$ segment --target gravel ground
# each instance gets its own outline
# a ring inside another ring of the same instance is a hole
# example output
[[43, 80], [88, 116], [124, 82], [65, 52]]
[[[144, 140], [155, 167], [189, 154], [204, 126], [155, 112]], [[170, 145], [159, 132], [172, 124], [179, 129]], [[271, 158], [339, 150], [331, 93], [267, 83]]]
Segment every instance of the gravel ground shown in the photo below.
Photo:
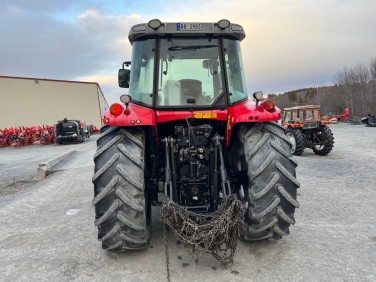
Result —
[[[95, 142], [99, 135], [92, 135], [91, 139], [86, 139], [85, 143], [68, 143], [59, 145], [57, 144], [50, 144], [46, 145], [34, 144], [16, 148], [14, 147], [4, 147], [0, 148], [0, 197], [3, 196], [27, 189], [37, 182], [36, 176], [38, 165], [43, 162], [48, 162], [72, 150], [82, 151], [86, 147]], [[94, 155], [91, 151], [90, 154]]]
[[[299, 164], [297, 172], [301, 187], [298, 191], [299, 208], [296, 212], [296, 225], [290, 228], [291, 234], [279, 241], [251, 243], [239, 242], [232, 267], [225, 269], [214, 259], [208, 255], [202, 256], [197, 266], [181, 244], [177, 244], [172, 234], [168, 235], [170, 258], [171, 281], [357, 281], [376, 281], [376, 215], [375, 211], [376, 203], [375, 187], [376, 129], [360, 125], [335, 124], [331, 126], [336, 141], [332, 153], [325, 157], [318, 156], [308, 149], [297, 160]], [[96, 148], [92, 142], [87, 153], [77, 154], [68, 162], [61, 164], [59, 171], [26, 190], [0, 198], [0, 255], [0, 281], [166, 281], [166, 269], [161, 219], [157, 208], [153, 210], [153, 231], [150, 248], [144, 251], [115, 254], [103, 251], [96, 239], [97, 234], [94, 224], [94, 209], [91, 203], [93, 192], [91, 181], [93, 171], [92, 156]]]
[[20, 179], [13, 178], [7, 179], [7, 181], [6, 182], [2, 182], [0, 186], [0, 197], [3, 196], [19, 192], [20, 191], [24, 190], [30, 187], [34, 184], [38, 182], [37, 181], [34, 176], [27, 176]]

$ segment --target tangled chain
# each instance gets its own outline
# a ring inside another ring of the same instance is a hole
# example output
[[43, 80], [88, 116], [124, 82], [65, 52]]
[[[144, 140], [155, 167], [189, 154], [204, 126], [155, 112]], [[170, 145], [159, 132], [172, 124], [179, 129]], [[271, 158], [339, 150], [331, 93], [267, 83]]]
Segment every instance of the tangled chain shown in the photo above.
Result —
[[[171, 201], [164, 201], [160, 212], [163, 218], [163, 223], [175, 232], [177, 239], [183, 242], [188, 251], [197, 263], [199, 257], [201, 257], [205, 252], [209, 253], [221, 263], [225, 267], [233, 263], [233, 258], [237, 244], [239, 231], [243, 223], [244, 208], [240, 201], [235, 198], [234, 194], [223, 198], [220, 206], [218, 210], [212, 213], [206, 214], [200, 214], [192, 212]], [[165, 240], [166, 249], [167, 269], [169, 273], [169, 267], [167, 244]]]

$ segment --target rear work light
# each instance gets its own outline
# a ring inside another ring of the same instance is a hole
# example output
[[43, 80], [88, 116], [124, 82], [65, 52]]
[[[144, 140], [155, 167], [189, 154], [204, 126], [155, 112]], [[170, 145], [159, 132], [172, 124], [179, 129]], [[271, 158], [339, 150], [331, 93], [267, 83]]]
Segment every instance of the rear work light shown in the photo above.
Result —
[[262, 104], [265, 110], [269, 112], [274, 112], [275, 110], [275, 103], [273, 101], [269, 100], [264, 100]]
[[132, 97], [129, 95], [121, 95], [120, 100], [122, 102], [127, 105], [132, 101]]
[[116, 116], [118, 116], [122, 113], [124, 109], [123, 109], [122, 105], [118, 104], [119, 103], [115, 103], [111, 105], [110, 108], [110, 113]]

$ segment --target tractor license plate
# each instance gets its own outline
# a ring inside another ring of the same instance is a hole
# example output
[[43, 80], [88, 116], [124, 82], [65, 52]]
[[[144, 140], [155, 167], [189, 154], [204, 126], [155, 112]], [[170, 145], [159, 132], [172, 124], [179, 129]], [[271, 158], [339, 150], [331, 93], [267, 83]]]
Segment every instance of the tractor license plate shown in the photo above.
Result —
[[179, 31], [197, 31], [202, 30], [201, 23], [177, 23], [176, 26], [176, 30]]
[[217, 118], [217, 113], [209, 112], [195, 112], [194, 115], [195, 118], [198, 119], [204, 119]]

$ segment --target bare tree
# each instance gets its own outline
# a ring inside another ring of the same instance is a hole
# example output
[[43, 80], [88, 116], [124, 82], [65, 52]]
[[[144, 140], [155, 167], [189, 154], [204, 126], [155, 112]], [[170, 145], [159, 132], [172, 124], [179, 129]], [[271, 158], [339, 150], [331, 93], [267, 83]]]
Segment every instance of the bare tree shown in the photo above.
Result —
[[363, 65], [364, 64], [359, 63], [353, 68], [352, 73], [354, 81], [355, 81], [354, 86], [356, 93], [352, 94], [358, 95], [360, 99], [359, 100], [360, 111], [361, 115], [363, 115], [370, 111], [369, 110], [368, 91], [367, 87], [368, 87], [367, 83], [369, 82], [369, 75], [368, 68]]
[[374, 58], [370, 61], [370, 67], [369, 65], [370, 70], [371, 80], [376, 80], [376, 57]]
[[370, 62], [368, 67], [360, 63], [352, 67], [345, 66], [342, 70], [338, 71], [335, 77], [336, 82], [335, 86], [327, 87], [322, 86], [315, 89], [303, 89], [290, 91], [278, 96], [274, 97], [282, 107], [286, 107], [297, 102], [302, 103], [316, 103], [320, 105], [323, 113], [332, 112], [342, 112], [346, 107], [350, 108], [351, 115], [360, 117], [369, 113], [375, 115], [376, 115], [376, 56]]
[[353, 95], [352, 86], [354, 84], [352, 71], [346, 65], [341, 71], [337, 72], [336, 76], [336, 80], [338, 85], [337, 98], [341, 100], [349, 107], [351, 112], [354, 113], [353, 99], [354, 99]]
[[[372, 61], [369, 68], [360, 63], [353, 67], [352, 68], [344, 67], [343, 70], [338, 72], [336, 78], [340, 90], [338, 98], [341, 98], [350, 109], [353, 115], [361, 116], [366, 114], [372, 110], [375, 95], [374, 94], [375, 92], [372, 86], [375, 84], [371, 79], [373, 75], [372, 70], [376, 76], [376, 60]], [[372, 69], [373, 65], [375, 68]]]
[[369, 100], [370, 112], [368, 112], [376, 116], [376, 57], [370, 61], [370, 65], [369, 65], [371, 80], [368, 85], [368, 96]]

